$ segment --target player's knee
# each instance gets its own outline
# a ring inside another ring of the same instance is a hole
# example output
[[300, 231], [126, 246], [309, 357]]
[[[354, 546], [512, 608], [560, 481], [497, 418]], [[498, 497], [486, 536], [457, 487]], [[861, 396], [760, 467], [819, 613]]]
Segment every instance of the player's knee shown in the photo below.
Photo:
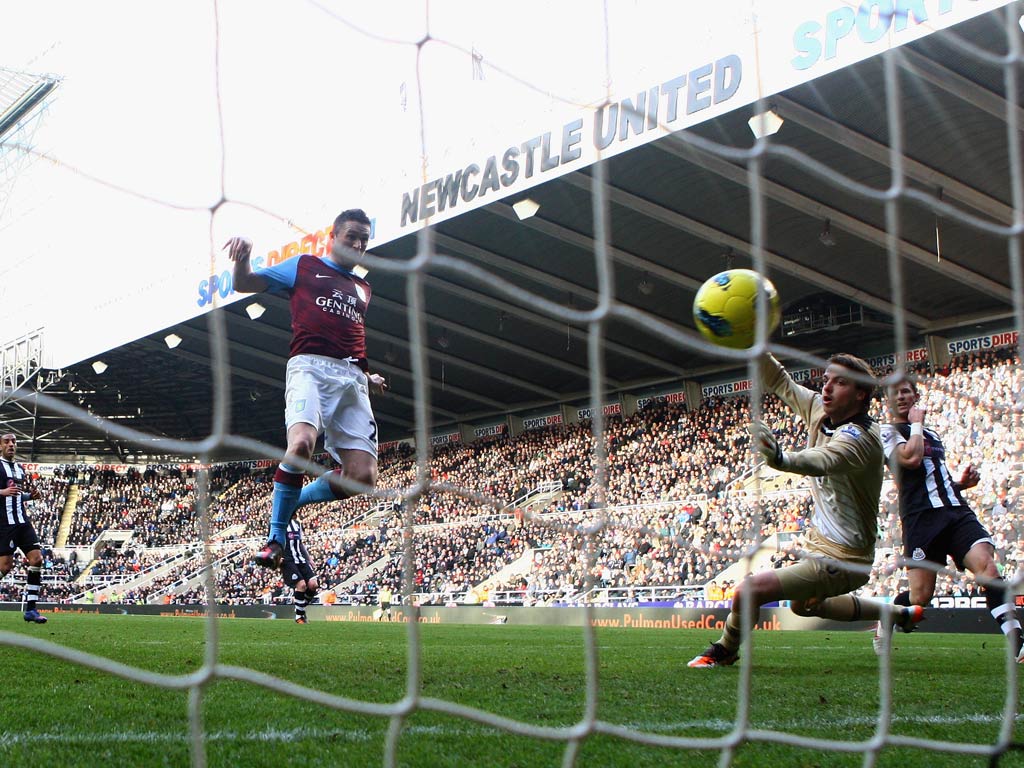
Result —
[[295, 592], [305, 592], [307, 585], [305, 581], [300, 580], [295, 584], [294, 589]]
[[748, 582], [743, 582], [735, 588], [731, 605], [731, 610], [736, 613], [742, 613], [744, 601], [750, 599], [754, 600], [754, 606], [755, 612], [761, 603], [759, 596], [756, 590], [751, 587]]
[[916, 590], [911, 590], [910, 597], [911, 604], [924, 607], [930, 604], [934, 594], [934, 587], [930, 588], [923, 588]]
[[992, 578], [997, 578], [999, 574], [995, 559], [995, 549], [989, 542], [980, 542], [970, 549], [964, 558], [963, 565], [977, 577]]
[[982, 559], [978, 566], [978, 570], [974, 573], [978, 576], [988, 579], [998, 579], [1000, 576], [997, 566], [993, 557], [989, 556]]
[[348, 479], [365, 486], [375, 487], [377, 479], [377, 469], [373, 466], [366, 466], [362, 467], [354, 467], [350, 475], [348, 475]]
[[301, 459], [309, 460], [312, 456], [315, 443], [304, 436], [291, 436], [288, 443], [287, 450], [288, 455]]

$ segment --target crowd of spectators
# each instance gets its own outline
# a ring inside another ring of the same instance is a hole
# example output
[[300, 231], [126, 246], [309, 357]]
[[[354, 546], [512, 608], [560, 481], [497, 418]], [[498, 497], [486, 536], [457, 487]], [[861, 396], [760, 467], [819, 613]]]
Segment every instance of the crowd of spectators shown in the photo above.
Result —
[[118, 474], [110, 470], [93, 473], [89, 481], [79, 485], [79, 495], [68, 541], [69, 546], [92, 543], [105, 529], [134, 530], [134, 539], [138, 545], [148, 547], [161, 546], [179, 542], [185, 537], [192, 538], [198, 533], [195, 518], [195, 480], [191, 474], [176, 470], [159, 475], [154, 472], [144, 474], [132, 469], [126, 474]]
[[[588, 588], [691, 587], [714, 583], [722, 571], [771, 534], [801, 531], [811, 503], [800, 478], [784, 475], [774, 494], [762, 495], [737, 481], [750, 475], [749, 398], [736, 396], [709, 400], [692, 412], [677, 404], [655, 404], [626, 418], [610, 417], [606, 424], [607, 486], [602, 494], [593, 481], [593, 436], [588, 422], [439, 447], [433, 450], [428, 472], [436, 487], [419, 498], [357, 498], [306, 507], [301, 512], [309, 550], [324, 589], [336, 588], [342, 600], [370, 603], [382, 586], [403, 593], [406, 517], [415, 525], [412, 552], [412, 590], [428, 601], [446, 602], [457, 594], [483, 598], [498, 591], [517, 591], [533, 600], [576, 595]], [[1021, 476], [1024, 441], [1018, 397], [1024, 380], [1013, 348], [961, 356], [940, 372], [922, 377], [929, 422], [943, 436], [952, 465], [972, 462], [982, 469], [982, 482], [969, 496], [983, 523], [992, 530], [1009, 574], [1024, 552]], [[92, 544], [104, 529], [130, 529], [135, 533], [124, 549], [105, 549], [88, 573], [130, 578], [161, 560], [152, 547], [182, 546], [199, 538], [194, 473], [173, 468], [117, 474], [107, 470], [37, 480], [45, 500], [34, 505], [34, 518], [46, 541], [53, 541], [68, 485], [75, 482], [80, 494], [68, 544]], [[260, 542], [266, 533], [273, 470], [228, 464], [211, 473], [210, 522], [215, 537]], [[277, 574], [253, 568], [241, 556], [216, 569], [217, 597], [224, 602], [255, 603], [287, 599], [290, 595]], [[880, 511], [880, 566], [865, 591], [891, 595], [905, 588], [905, 572], [891, 567], [899, 548], [899, 524], [894, 492], [889, 488]], [[382, 455], [379, 488], [402, 491], [416, 482], [416, 459], [407, 445], [400, 444]], [[794, 418], [770, 395], [762, 403], [763, 418], [794, 448], [799, 430]], [[524, 518], [512, 502], [545, 483], [556, 483], [563, 491]], [[121, 599], [144, 600], [181, 579], [197, 566], [190, 561], [148, 586], [121, 593]], [[969, 577], [951, 575], [940, 578], [939, 592], [970, 594], [974, 587]], [[495, 577], [529, 550], [534, 554], [513, 577]], [[175, 599], [201, 599], [202, 593], [193, 588]], [[780, 552], [766, 567], [782, 565], [790, 556]]]
[[118, 548], [107, 546], [99, 553], [89, 569], [88, 577], [112, 577], [110, 579], [127, 580], [135, 576], [166, 558], [166, 554], [162, 551], [150, 552], [143, 550], [138, 551], [133, 548]]
[[[42, 600], [46, 602], [68, 602], [76, 592], [74, 581], [81, 572], [76, 559], [69, 560], [56, 556], [48, 546], [43, 546], [42, 551], [44, 573], [42, 587]], [[15, 562], [15, 567], [8, 576], [0, 580], [0, 602], [21, 602], [25, 592], [24, 575], [24, 563], [19, 556]]]
[[33, 525], [42, 542], [54, 542], [67, 496], [68, 480], [62, 476], [54, 475], [41, 476], [37, 474], [32, 477], [32, 485], [40, 492], [40, 497], [33, 505]]

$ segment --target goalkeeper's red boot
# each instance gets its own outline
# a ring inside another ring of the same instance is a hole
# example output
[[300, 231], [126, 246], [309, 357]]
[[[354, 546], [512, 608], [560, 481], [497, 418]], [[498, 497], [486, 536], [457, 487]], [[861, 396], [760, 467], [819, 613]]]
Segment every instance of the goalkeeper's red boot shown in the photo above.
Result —
[[734, 665], [739, 658], [737, 653], [728, 651], [725, 647], [716, 642], [710, 645], [704, 652], [688, 662], [687, 666], [691, 668], [707, 668]]
[[283, 555], [283, 547], [275, 540], [271, 538], [264, 546], [253, 558], [253, 563], [261, 567], [277, 570], [279, 568]]
[[906, 634], [914, 631], [919, 623], [925, 620], [924, 607], [917, 605], [912, 605], [904, 608], [896, 618], [895, 627]]

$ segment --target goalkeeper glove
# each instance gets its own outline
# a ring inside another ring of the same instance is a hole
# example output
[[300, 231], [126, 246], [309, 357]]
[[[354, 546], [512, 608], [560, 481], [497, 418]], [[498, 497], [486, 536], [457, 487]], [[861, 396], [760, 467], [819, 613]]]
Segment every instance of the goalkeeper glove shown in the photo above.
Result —
[[782, 450], [774, 433], [767, 425], [760, 421], [755, 421], [750, 424], [750, 432], [757, 449], [764, 457], [766, 463], [770, 466], [777, 469], [783, 469], [788, 465], [786, 453]]

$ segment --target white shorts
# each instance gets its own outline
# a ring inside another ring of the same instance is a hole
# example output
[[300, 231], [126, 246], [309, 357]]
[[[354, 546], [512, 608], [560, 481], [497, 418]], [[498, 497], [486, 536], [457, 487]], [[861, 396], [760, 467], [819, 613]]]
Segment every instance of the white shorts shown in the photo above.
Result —
[[286, 406], [285, 421], [288, 428], [297, 423], [306, 423], [315, 427], [318, 433], [324, 433], [324, 448], [340, 463], [338, 451], [350, 449], [362, 450], [377, 458], [377, 426], [372, 413], [368, 392], [368, 381], [364, 372], [354, 362], [316, 355], [304, 354], [290, 358], [287, 367], [285, 400]]

